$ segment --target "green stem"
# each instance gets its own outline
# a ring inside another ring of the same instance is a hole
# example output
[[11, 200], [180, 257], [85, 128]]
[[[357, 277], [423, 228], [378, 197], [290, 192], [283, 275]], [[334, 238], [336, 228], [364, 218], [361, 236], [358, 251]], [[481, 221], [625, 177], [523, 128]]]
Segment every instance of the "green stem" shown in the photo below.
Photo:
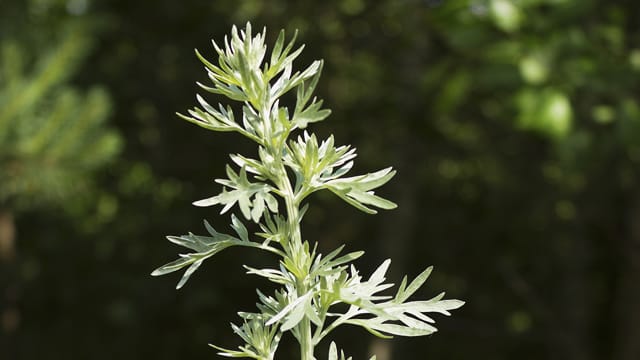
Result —
[[314, 345], [311, 332], [311, 324], [309, 318], [305, 317], [298, 326], [300, 333], [300, 342], [301, 360], [315, 360], [314, 354]]
[[[292, 255], [299, 257], [295, 260], [302, 260], [297, 262], [298, 268], [296, 273], [297, 279], [297, 291], [299, 296], [308, 292], [308, 272], [309, 270], [304, 262], [310, 255], [301, 253], [301, 251], [305, 251], [301, 237], [299, 205], [297, 202], [290, 183], [288, 177], [284, 182], [285, 189], [284, 193], [286, 194], [285, 199], [288, 215], [288, 223], [290, 239], [290, 245], [293, 250]], [[314, 344], [312, 336], [311, 325], [309, 318], [305, 317], [298, 325], [301, 360], [315, 360], [314, 353]]]
[[[310, 256], [308, 249], [304, 245], [302, 239], [300, 225], [300, 212], [299, 205], [305, 195], [299, 196], [308, 190], [295, 192], [282, 159], [282, 154], [291, 128], [287, 132], [277, 139], [276, 143], [271, 143], [266, 147], [277, 163], [278, 172], [276, 185], [285, 201], [288, 216], [287, 223], [289, 240], [285, 252], [293, 261], [295, 265], [296, 287], [297, 295], [302, 296], [308, 292], [310, 285], [308, 260]], [[296, 327], [299, 333], [300, 355], [302, 360], [315, 360], [314, 353], [314, 341], [312, 332], [310, 319], [305, 316]], [[271, 136], [271, 120], [270, 116], [271, 102], [266, 102], [270, 105], [262, 109], [261, 114], [264, 123], [266, 127], [265, 132]]]
[[[288, 176], [286, 182], [286, 195], [285, 200], [287, 205], [289, 229], [290, 231], [290, 239], [293, 249], [299, 250], [295, 256], [297, 255], [299, 260], [298, 267], [298, 282], [297, 290], [299, 296], [308, 292], [309, 283], [308, 278], [309, 274], [309, 270], [305, 264], [306, 260], [311, 254], [301, 253], [306, 250], [302, 242], [300, 224], [299, 204], [293, 191]], [[301, 360], [315, 360], [314, 353], [314, 344], [312, 334], [310, 318], [306, 317], [298, 324]]]

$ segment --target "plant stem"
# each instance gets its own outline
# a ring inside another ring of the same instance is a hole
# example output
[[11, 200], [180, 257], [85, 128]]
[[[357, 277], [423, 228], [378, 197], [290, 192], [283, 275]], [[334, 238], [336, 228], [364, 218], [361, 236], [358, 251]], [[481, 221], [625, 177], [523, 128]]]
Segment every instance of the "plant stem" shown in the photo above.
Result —
[[298, 326], [300, 333], [300, 342], [301, 360], [315, 360], [314, 354], [314, 345], [311, 332], [311, 324], [309, 318], [305, 317]]
[[[290, 233], [290, 245], [294, 249], [299, 250], [297, 260], [303, 260], [297, 263], [298, 267], [297, 280], [297, 291], [299, 296], [306, 294], [308, 290], [308, 269], [305, 263], [310, 254], [306, 253], [305, 248], [302, 243], [299, 214], [299, 204], [297, 204], [288, 178], [285, 182], [287, 188], [285, 192], [285, 200], [287, 205], [289, 229]], [[299, 337], [301, 360], [315, 360], [314, 355], [314, 346], [311, 329], [311, 322], [306, 316], [297, 326], [299, 331], [300, 339]]]
[[[305, 294], [309, 291], [309, 280], [308, 282], [309, 270], [305, 263], [310, 255], [303, 245], [301, 236], [299, 204], [297, 200], [284, 166], [281, 163], [281, 184], [287, 209], [289, 237], [289, 245], [292, 250], [291, 254], [296, 254], [296, 264], [298, 268], [296, 273], [297, 281], [297, 291], [299, 297]], [[314, 353], [314, 344], [311, 327], [311, 323], [308, 317], [305, 317], [297, 326], [299, 333], [299, 339], [301, 360], [315, 360]]]

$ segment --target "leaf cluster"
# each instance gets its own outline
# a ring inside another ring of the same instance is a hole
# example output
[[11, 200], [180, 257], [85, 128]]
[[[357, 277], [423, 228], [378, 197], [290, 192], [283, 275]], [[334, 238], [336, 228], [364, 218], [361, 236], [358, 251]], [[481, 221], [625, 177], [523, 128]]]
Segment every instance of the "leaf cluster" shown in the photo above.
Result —
[[[429, 313], [449, 315], [448, 311], [460, 307], [463, 303], [457, 300], [442, 300], [443, 294], [426, 301], [407, 301], [422, 286], [431, 272], [430, 267], [408, 284], [405, 277], [394, 297], [380, 293], [392, 286], [384, 281], [391, 260], [386, 261], [365, 281], [351, 262], [363, 255], [362, 250], [341, 255], [344, 245], [324, 256], [301, 237], [300, 225], [307, 208], [303, 201], [314, 191], [328, 190], [358, 209], [368, 213], [375, 213], [377, 209], [391, 209], [397, 207], [394, 203], [375, 194], [374, 190], [388, 182], [396, 173], [390, 168], [358, 176], [346, 176], [352, 167], [356, 152], [349, 146], [336, 146], [332, 136], [322, 141], [305, 131], [294, 139], [290, 139], [292, 132], [325, 118], [330, 111], [321, 108], [322, 101], [311, 97], [319, 77], [323, 62], [315, 61], [302, 72], [292, 72], [292, 63], [304, 47], [294, 48], [294, 40], [285, 44], [283, 31], [278, 38], [268, 62], [263, 62], [266, 57], [265, 31], [252, 37], [251, 24], [239, 32], [234, 26], [230, 39], [225, 38], [223, 49], [213, 42], [219, 58], [217, 66], [208, 61], [197, 51], [213, 83], [212, 87], [199, 84], [206, 91], [224, 95], [243, 104], [241, 122], [230, 107], [219, 105], [216, 109], [198, 95], [200, 105], [181, 117], [207, 129], [218, 131], [235, 131], [255, 141], [258, 146], [258, 158], [252, 158], [238, 154], [232, 155], [231, 160], [240, 170], [227, 165], [227, 178], [215, 180], [224, 187], [219, 194], [193, 203], [198, 206], [222, 205], [222, 214], [237, 206], [245, 220], [256, 223], [261, 231], [251, 235], [241, 220], [232, 213], [231, 222], [235, 235], [219, 233], [205, 221], [209, 236], [188, 235], [167, 237], [170, 241], [193, 251], [155, 270], [151, 275], [162, 275], [187, 268], [177, 287], [182, 287], [203, 261], [229, 247], [240, 246], [257, 248], [276, 254], [280, 259], [276, 267], [259, 269], [246, 266], [247, 273], [263, 277], [279, 287], [272, 296], [258, 290], [257, 313], [240, 312], [243, 324], [231, 326], [245, 343], [239, 350], [229, 350], [215, 346], [223, 356], [273, 360], [282, 333], [291, 332], [301, 345], [301, 357], [306, 360], [313, 359], [313, 349], [336, 327], [347, 324], [359, 326], [380, 337], [428, 335], [436, 331]], [[280, 105], [279, 98], [292, 89], [296, 91], [296, 102], [293, 110]], [[332, 344], [329, 359], [338, 359], [337, 348]], [[347, 304], [346, 312], [339, 311], [339, 304]]]

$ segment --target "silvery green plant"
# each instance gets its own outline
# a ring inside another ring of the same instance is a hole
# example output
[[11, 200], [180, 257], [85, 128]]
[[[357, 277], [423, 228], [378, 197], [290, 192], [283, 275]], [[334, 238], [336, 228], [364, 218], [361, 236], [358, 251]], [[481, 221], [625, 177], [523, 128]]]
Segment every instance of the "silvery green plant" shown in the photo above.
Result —
[[[162, 275], [187, 268], [176, 288], [181, 288], [205, 260], [232, 246], [243, 246], [267, 251], [279, 257], [279, 262], [272, 268], [261, 269], [245, 266], [248, 273], [260, 276], [276, 284], [277, 290], [270, 296], [258, 290], [257, 312], [239, 312], [242, 324], [232, 324], [232, 329], [245, 343], [235, 351], [212, 345], [223, 356], [270, 360], [275, 358], [279, 342], [284, 333], [290, 332], [300, 344], [300, 360], [314, 360], [314, 348], [337, 327], [348, 324], [359, 326], [380, 337], [428, 335], [436, 331], [429, 313], [446, 314], [464, 304], [458, 300], [443, 300], [443, 293], [429, 300], [407, 301], [421, 287], [431, 272], [431, 266], [409, 283], [405, 276], [394, 296], [380, 294], [393, 285], [384, 282], [390, 260], [386, 260], [366, 280], [351, 263], [363, 255], [363, 250], [340, 255], [344, 245], [324, 256], [301, 235], [301, 223], [307, 208], [305, 199], [315, 191], [328, 190], [358, 209], [375, 215], [377, 209], [394, 209], [396, 204], [375, 194], [374, 190], [390, 180], [396, 172], [388, 168], [364, 175], [347, 176], [357, 153], [349, 146], [335, 146], [333, 137], [320, 141], [312, 134], [300, 131], [308, 125], [325, 119], [330, 113], [313, 94], [322, 68], [322, 61], [314, 61], [302, 71], [293, 72], [293, 61], [301, 54], [304, 45], [294, 49], [294, 39], [286, 43], [282, 30], [268, 58], [264, 31], [253, 36], [249, 22], [243, 32], [233, 27], [230, 39], [225, 37], [224, 47], [212, 43], [219, 57], [216, 65], [195, 52], [204, 64], [213, 86], [197, 85], [209, 92], [223, 95], [242, 104], [241, 116], [229, 106], [214, 107], [197, 95], [199, 105], [180, 117], [209, 130], [240, 133], [258, 144], [257, 159], [237, 154], [230, 156], [234, 165], [226, 168], [227, 178], [215, 180], [224, 187], [218, 195], [195, 202], [196, 206], [222, 205], [222, 214], [239, 207], [239, 216], [231, 214], [232, 234], [221, 233], [205, 221], [207, 235], [168, 236], [168, 240], [193, 251], [155, 270], [152, 275]], [[329, 360], [346, 359], [332, 341], [329, 350]], [[285, 94], [295, 92], [295, 103], [290, 109], [279, 102]], [[251, 235], [242, 221], [255, 223], [260, 231]]]

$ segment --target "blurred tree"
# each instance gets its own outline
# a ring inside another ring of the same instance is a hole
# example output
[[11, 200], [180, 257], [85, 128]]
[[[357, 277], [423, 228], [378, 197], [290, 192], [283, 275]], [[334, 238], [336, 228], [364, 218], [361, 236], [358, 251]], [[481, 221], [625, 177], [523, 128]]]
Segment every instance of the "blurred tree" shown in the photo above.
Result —
[[115, 156], [120, 146], [120, 141], [115, 132], [107, 129], [105, 123], [111, 105], [104, 90], [96, 87], [85, 92], [66, 84], [70, 75], [74, 73], [77, 62], [84, 57], [88, 46], [87, 30], [77, 25], [70, 28], [54, 49], [39, 57], [32, 72], [26, 73], [23, 69], [26, 62], [25, 51], [18, 43], [7, 40], [2, 41], [2, 76], [3, 86], [0, 90], [0, 158], [3, 171], [0, 175], [0, 202], [6, 208], [17, 210], [52, 202], [63, 202], [66, 196], [82, 191], [90, 182], [90, 173], [102, 167]]
[[10, 31], [3, 31], [0, 40], [0, 261], [2, 267], [2, 288], [0, 312], [3, 353], [15, 356], [12, 336], [20, 322], [17, 304], [19, 296], [19, 277], [15, 269], [16, 241], [15, 217], [24, 211], [43, 206], [56, 205], [62, 207], [71, 202], [71, 198], [88, 194], [91, 188], [93, 173], [113, 160], [120, 148], [120, 139], [116, 132], [107, 128], [105, 123], [111, 107], [106, 91], [98, 87], [83, 90], [70, 84], [71, 77], [77, 70], [79, 63], [86, 57], [90, 46], [91, 25], [80, 21], [62, 22], [60, 28], [43, 30], [33, 42], [33, 32], [22, 32], [34, 23], [21, 23], [28, 17], [25, 13], [36, 5], [43, 6], [44, 2], [37, 2], [6, 9], [13, 17], [6, 17], [2, 28], [13, 26]]

